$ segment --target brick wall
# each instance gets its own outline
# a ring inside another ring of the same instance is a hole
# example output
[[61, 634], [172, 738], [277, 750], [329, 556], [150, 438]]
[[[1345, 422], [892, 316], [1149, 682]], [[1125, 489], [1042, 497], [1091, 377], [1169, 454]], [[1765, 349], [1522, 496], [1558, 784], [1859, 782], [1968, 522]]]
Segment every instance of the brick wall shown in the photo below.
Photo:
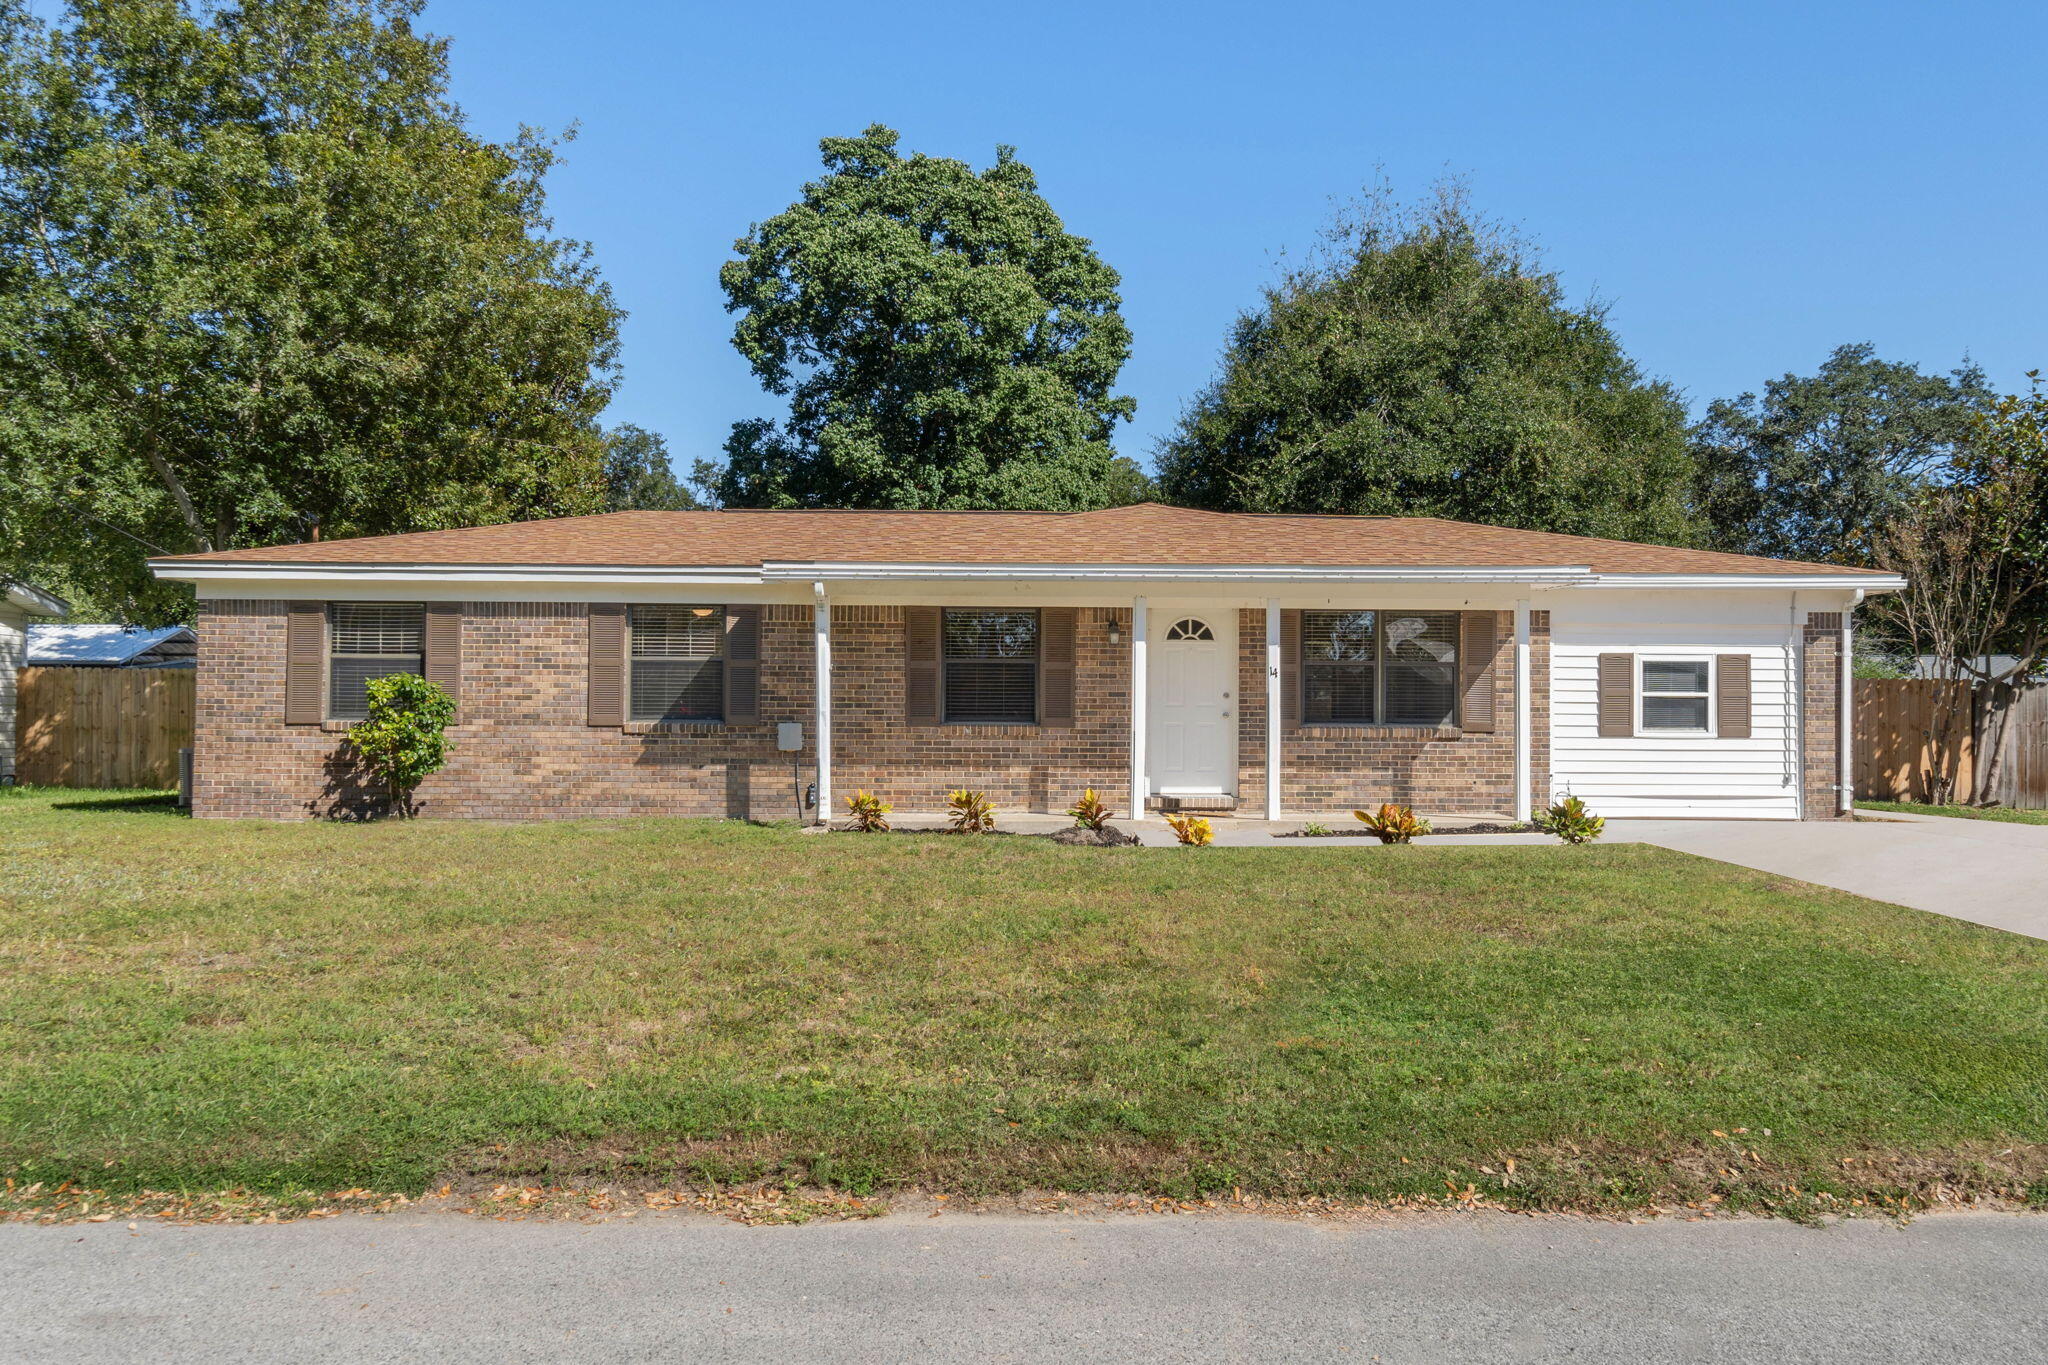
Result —
[[1130, 732], [1129, 645], [1108, 642], [1112, 622], [1125, 642], [1129, 640], [1130, 610], [1121, 608], [1079, 608], [1076, 623], [1075, 724], [1070, 727], [908, 724], [904, 692], [907, 664], [903, 609], [895, 606], [842, 606], [833, 608], [833, 665], [834, 787], [842, 794], [868, 789], [905, 812], [942, 810], [948, 790], [967, 785], [987, 792], [1000, 810], [1063, 811], [1089, 786], [1118, 810], [1127, 809]]
[[[592, 728], [586, 724], [587, 611], [580, 603], [471, 603], [463, 609], [461, 694], [450, 763], [417, 793], [422, 816], [513, 819], [660, 814], [795, 819], [797, 792], [814, 778], [812, 611], [807, 605], [778, 604], [763, 608], [760, 722], [741, 726]], [[1126, 648], [1108, 645], [1109, 622], [1128, 632], [1129, 611], [1084, 608], [1077, 619], [1077, 723], [1072, 727], [908, 726], [904, 707], [905, 643], [900, 607], [834, 608], [834, 786], [840, 797], [862, 786], [905, 810], [938, 810], [954, 786], [980, 787], [1010, 810], [1060, 810], [1091, 785], [1113, 804], [1127, 801], [1129, 701]], [[202, 601], [193, 809], [200, 816], [289, 818], [359, 816], [382, 808], [378, 793], [363, 790], [346, 759], [341, 726], [284, 725], [284, 606], [280, 601]], [[792, 755], [775, 750], [776, 722], [802, 721], [808, 747]]]
[[[770, 606], [762, 622], [761, 720], [756, 724], [647, 731], [594, 728], [586, 724], [587, 613], [582, 603], [473, 603], [465, 606], [462, 628], [462, 686], [450, 762], [418, 790], [423, 816], [512, 819], [659, 814], [794, 818], [791, 759], [808, 785], [812, 755], [776, 752], [775, 721], [804, 720], [808, 739], [812, 704], [810, 612], [803, 606]], [[201, 601], [194, 814], [236, 817], [358, 816], [381, 808], [376, 794], [363, 789], [346, 761], [341, 726], [284, 725], [284, 603], [264, 601]]]
[[1801, 732], [1802, 790], [1804, 813], [1806, 819], [1840, 819], [1838, 788], [1839, 768], [1840, 638], [1841, 614], [1837, 612], [1812, 612], [1803, 628]]
[[[1486, 734], [1395, 726], [1306, 726], [1282, 733], [1281, 807], [1287, 816], [1327, 815], [1394, 801], [1433, 814], [1507, 815], [1513, 810], [1514, 718], [1514, 643], [1511, 613], [1500, 613], [1494, 674], [1496, 731]], [[1252, 816], [1264, 814], [1266, 717], [1265, 619], [1263, 609], [1246, 609], [1240, 615], [1239, 811]], [[1549, 784], [1549, 612], [1531, 614], [1532, 800], [1541, 804]]]
[[[657, 814], [795, 818], [796, 794], [814, 778], [812, 750], [783, 755], [774, 748], [776, 721], [797, 720], [813, 739], [811, 608], [787, 603], [763, 609], [760, 722], [744, 726], [592, 728], [586, 722], [587, 612], [580, 603], [471, 603], [463, 610], [461, 702], [450, 763], [417, 794], [424, 816], [516, 819]], [[1117, 809], [1127, 809], [1130, 706], [1127, 644], [1110, 644], [1110, 624], [1128, 641], [1129, 610], [1087, 607], [1077, 613], [1075, 726], [911, 726], [906, 721], [904, 613], [890, 605], [833, 608], [835, 792], [874, 791], [902, 811], [934, 811], [954, 786], [975, 786], [1012, 811], [1059, 811], [1090, 785]], [[351, 774], [340, 726], [284, 725], [284, 606], [280, 601], [202, 601], [194, 801], [200, 816], [291, 818], [362, 815], [382, 806]], [[1511, 622], [1503, 613], [1495, 678], [1498, 730], [1488, 735], [1382, 727], [1305, 728], [1286, 734], [1283, 801], [1290, 815], [1327, 814], [1388, 800], [1443, 814], [1504, 814], [1512, 809], [1513, 646]], [[1242, 813], [1263, 813], [1265, 704], [1263, 612], [1250, 609], [1241, 618], [1239, 774]], [[1532, 616], [1533, 799], [1548, 791], [1548, 613]]]

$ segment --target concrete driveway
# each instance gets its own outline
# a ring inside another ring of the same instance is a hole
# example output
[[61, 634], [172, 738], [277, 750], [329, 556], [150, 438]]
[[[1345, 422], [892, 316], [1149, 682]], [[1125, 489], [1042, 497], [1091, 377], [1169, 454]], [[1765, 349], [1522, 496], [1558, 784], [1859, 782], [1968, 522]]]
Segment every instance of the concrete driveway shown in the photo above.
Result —
[[2048, 826], [1887, 813], [1851, 822], [1684, 821], [1610, 820], [1607, 839], [1648, 843], [2048, 940]]

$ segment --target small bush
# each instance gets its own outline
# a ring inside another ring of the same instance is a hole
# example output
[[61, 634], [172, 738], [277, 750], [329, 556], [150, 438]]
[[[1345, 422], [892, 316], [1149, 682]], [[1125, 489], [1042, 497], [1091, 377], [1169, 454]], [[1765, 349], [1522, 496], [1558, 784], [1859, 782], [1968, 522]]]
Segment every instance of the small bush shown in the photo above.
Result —
[[1112, 817], [1112, 809], [1099, 799], [1092, 788], [1087, 788], [1074, 806], [1066, 812], [1074, 819], [1077, 826], [1095, 830], [1103, 829]]
[[1429, 822], [1416, 816], [1409, 806], [1383, 803], [1373, 815], [1361, 810], [1352, 812], [1355, 817], [1384, 844], [1408, 844], [1416, 836], [1430, 834], [1431, 828]]
[[1331, 832], [1327, 826], [1318, 821], [1310, 821], [1303, 826], [1301, 833], [1306, 836], [1317, 837], [1327, 836]]
[[1568, 793], [1547, 809], [1537, 822], [1538, 827], [1555, 835], [1568, 844], [1582, 844], [1598, 838], [1604, 830], [1604, 818], [1590, 813], [1581, 799]]
[[948, 799], [949, 817], [956, 832], [977, 834], [993, 831], [995, 824], [995, 807], [984, 792], [962, 790], [951, 791]]
[[1180, 844], [1193, 847], [1207, 846], [1214, 838], [1212, 826], [1206, 818], [1178, 813], [1166, 813], [1164, 819], [1173, 830]]
[[894, 808], [871, 793], [864, 791], [856, 791], [846, 800], [853, 830], [861, 833], [886, 832], [890, 827], [886, 816]]
[[412, 795], [423, 780], [443, 767], [452, 746], [445, 733], [455, 714], [456, 704], [445, 688], [416, 674], [401, 673], [368, 680], [368, 718], [351, 726], [346, 735], [362, 766], [385, 785], [393, 809], [404, 819], [416, 814]]

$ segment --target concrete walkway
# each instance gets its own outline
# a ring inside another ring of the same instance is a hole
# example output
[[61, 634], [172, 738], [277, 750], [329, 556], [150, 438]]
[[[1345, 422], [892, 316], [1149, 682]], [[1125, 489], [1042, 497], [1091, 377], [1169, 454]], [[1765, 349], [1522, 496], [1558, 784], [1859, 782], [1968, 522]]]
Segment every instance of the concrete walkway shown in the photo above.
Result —
[[894, 1216], [874, 1222], [752, 1229], [705, 1219], [505, 1223], [441, 1214], [398, 1214], [262, 1227], [0, 1226], [0, 1356], [11, 1362], [687, 1361], [692, 1362], [1216, 1361], [1499, 1362], [1859, 1362], [2033, 1365], [2048, 1334], [2048, 1216], [1947, 1213], [1900, 1226], [1866, 1220], [1818, 1230], [1756, 1219], [1632, 1224], [1480, 1214], [1329, 1223], [1246, 1217]]
[[1649, 843], [2048, 940], [2048, 826], [1886, 813], [1852, 822], [1673, 821], [1610, 821], [1608, 839]]

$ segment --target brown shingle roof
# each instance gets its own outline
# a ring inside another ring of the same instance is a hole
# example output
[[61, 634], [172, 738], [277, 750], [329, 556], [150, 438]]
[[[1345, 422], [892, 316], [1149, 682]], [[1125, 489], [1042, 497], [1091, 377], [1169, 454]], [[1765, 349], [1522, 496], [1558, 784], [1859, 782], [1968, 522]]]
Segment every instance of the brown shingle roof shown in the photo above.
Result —
[[177, 556], [161, 563], [254, 563], [292, 565], [735, 567], [769, 562], [902, 563], [1368, 567], [1587, 567], [1598, 573], [1862, 573], [1875, 571], [1489, 526], [1431, 518], [1221, 513], [1148, 504], [1089, 512], [779, 511], [639, 511]]

